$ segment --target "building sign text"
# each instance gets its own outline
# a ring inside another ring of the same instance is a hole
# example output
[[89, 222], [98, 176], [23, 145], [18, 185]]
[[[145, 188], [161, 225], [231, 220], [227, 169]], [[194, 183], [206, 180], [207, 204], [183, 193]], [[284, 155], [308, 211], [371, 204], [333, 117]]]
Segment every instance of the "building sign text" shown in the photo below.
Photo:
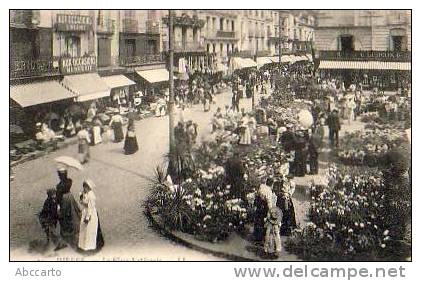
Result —
[[57, 31], [87, 31], [91, 29], [92, 25], [92, 18], [89, 16], [80, 15], [58, 14], [57, 16], [56, 27]]
[[92, 72], [96, 71], [96, 57], [76, 57], [72, 58], [63, 58], [61, 59], [60, 68], [62, 75], [75, 74]]

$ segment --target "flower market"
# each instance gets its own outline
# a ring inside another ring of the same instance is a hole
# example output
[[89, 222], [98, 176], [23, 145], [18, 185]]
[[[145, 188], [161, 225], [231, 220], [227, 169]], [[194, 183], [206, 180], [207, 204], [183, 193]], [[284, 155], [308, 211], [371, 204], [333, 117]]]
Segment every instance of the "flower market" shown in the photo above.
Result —
[[[181, 122], [177, 128], [176, 168], [166, 169], [165, 164], [156, 168], [156, 179], [152, 186], [152, 194], [148, 200], [147, 207], [155, 221], [174, 235], [206, 249], [229, 249], [237, 259], [254, 260], [404, 260], [410, 255], [411, 203], [410, 168], [410, 140], [407, 135], [411, 122], [410, 96], [401, 92], [388, 96], [382, 93], [363, 91], [352, 84], [347, 90], [339, 80], [322, 80], [313, 76], [313, 63], [298, 64], [274, 65], [259, 69], [248, 69], [240, 73], [234, 72], [228, 82], [233, 91], [233, 105], [217, 109], [211, 122], [212, 134], [200, 143], [194, 142]], [[252, 110], [248, 112], [235, 106], [237, 98], [252, 97]], [[359, 124], [347, 127], [340, 137], [335, 137], [341, 126]]]

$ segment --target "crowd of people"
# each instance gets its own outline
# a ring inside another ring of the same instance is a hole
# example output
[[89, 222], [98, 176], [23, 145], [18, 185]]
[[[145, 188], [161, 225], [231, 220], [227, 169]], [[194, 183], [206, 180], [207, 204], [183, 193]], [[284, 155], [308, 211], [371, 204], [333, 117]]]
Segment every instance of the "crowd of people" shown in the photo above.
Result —
[[[408, 99], [400, 96], [388, 97], [373, 94], [366, 98], [360, 85], [351, 85], [347, 90], [339, 79], [323, 80], [315, 77], [311, 62], [292, 65], [268, 67], [260, 69], [249, 69], [235, 73], [227, 82], [222, 79], [211, 79], [210, 75], [194, 75], [187, 81], [177, 81], [175, 96], [175, 104], [180, 110], [180, 117], [174, 132], [177, 153], [189, 152], [197, 142], [198, 126], [191, 120], [186, 120], [184, 115], [185, 109], [202, 102], [204, 112], [210, 111], [215, 95], [224, 88], [230, 87], [232, 91], [231, 104], [222, 109], [218, 107], [211, 121], [212, 133], [216, 141], [222, 143], [228, 136], [237, 135], [236, 142], [239, 147], [248, 147], [264, 139], [270, 140], [287, 154], [288, 162], [282, 173], [275, 178], [268, 176], [262, 177], [254, 203], [256, 207], [253, 220], [253, 237], [257, 244], [262, 246], [265, 252], [276, 256], [281, 250], [280, 237], [291, 234], [297, 225], [292, 197], [295, 190], [294, 177], [319, 174], [319, 151], [324, 147], [325, 125], [328, 129], [328, 137], [331, 148], [335, 149], [340, 145], [339, 134], [343, 122], [350, 124], [362, 113], [370, 110], [370, 101], [380, 104], [388, 118], [400, 119], [399, 108], [408, 106]], [[92, 182], [88, 180], [84, 182], [79, 202], [69, 193], [72, 182], [64, 171], [59, 171], [60, 182], [55, 190], [48, 190], [48, 196], [40, 216], [40, 221], [49, 239], [60, 249], [69, 243], [85, 251], [98, 250], [103, 246], [103, 239], [95, 206], [95, 198]], [[108, 119], [98, 112], [97, 104], [93, 103], [89, 108], [85, 120], [73, 123], [72, 118], [63, 117], [58, 123], [65, 136], [77, 136], [79, 143], [78, 150], [82, 164], [89, 161], [89, 146], [112, 140], [117, 143], [124, 141], [124, 154], [135, 154], [139, 149], [136, 135], [134, 118], [124, 117], [118, 112], [113, 112]], [[235, 156], [227, 162], [226, 172], [232, 184], [234, 192], [246, 173], [242, 160]], [[169, 96], [164, 90], [155, 103], [155, 116], [159, 117], [167, 115]], [[46, 124], [41, 124], [37, 138], [40, 142], [47, 142], [56, 138]], [[250, 98], [253, 104], [251, 113], [239, 107], [241, 98]], [[178, 169], [187, 173], [188, 163], [182, 163]], [[309, 114], [311, 120], [305, 120], [302, 112]], [[293, 103], [298, 103], [303, 108], [291, 108]], [[60, 225], [60, 236], [56, 232], [57, 221]], [[124, 137], [123, 126], [127, 121], [128, 126]], [[136, 102], [138, 107], [142, 101]]]

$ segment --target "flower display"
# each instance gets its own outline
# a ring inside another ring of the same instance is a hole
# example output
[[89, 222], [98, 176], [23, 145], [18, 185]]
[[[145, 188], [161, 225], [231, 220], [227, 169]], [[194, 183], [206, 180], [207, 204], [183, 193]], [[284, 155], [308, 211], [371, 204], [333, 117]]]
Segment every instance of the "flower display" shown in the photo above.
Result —
[[380, 130], [378, 129], [362, 131], [358, 131], [350, 133], [347, 132], [342, 139], [341, 146], [337, 151], [337, 155], [344, 164], [351, 165], [359, 165], [378, 166], [385, 154], [390, 150], [397, 147], [404, 147], [408, 145], [408, 143], [403, 132], [395, 129], [387, 128]]
[[[332, 164], [327, 171], [327, 176], [329, 183], [326, 187], [312, 185], [311, 190], [312, 202], [310, 206], [309, 215], [310, 222], [301, 230], [294, 232], [293, 236], [286, 242], [289, 250], [295, 253], [308, 255], [307, 258], [329, 257], [336, 260], [345, 259], [349, 260], [353, 256], [376, 252], [386, 248], [391, 241], [390, 231], [385, 228], [386, 201], [382, 173], [376, 170], [368, 170], [340, 168]], [[319, 246], [323, 244], [323, 249]]]

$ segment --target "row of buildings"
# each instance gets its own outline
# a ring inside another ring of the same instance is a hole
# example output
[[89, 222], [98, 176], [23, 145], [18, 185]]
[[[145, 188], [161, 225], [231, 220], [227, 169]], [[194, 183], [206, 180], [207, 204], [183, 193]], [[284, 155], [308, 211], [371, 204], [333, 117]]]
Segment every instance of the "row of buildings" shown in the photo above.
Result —
[[[39, 113], [41, 107], [48, 111], [74, 101], [82, 104], [98, 98], [120, 96], [122, 100], [137, 89], [154, 93], [168, 80], [168, 63], [169, 35], [168, 29], [169, 19], [168, 10], [10, 10], [10, 86], [11, 103], [13, 108], [23, 108], [25, 112]], [[190, 71], [203, 71], [221, 65], [227, 66], [230, 57], [235, 56], [254, 58], [261, 56], [275, 56], [281, 47], [283, 53], [291, 53], [306, 46], [303, 41], [311, 42], [314, 38], [311, 26], [316, 22], [311, 12], [300, 11], [260, 10], [174, 10], [173, 14], [174, 30], [174, 63], [177, 68], [183, 58], [183, 65], [187, 65]]]
[[320, 10], [315, 12], [317, 22], [314, 30], [315, 34], [314, 46], [319, 74], [323, 77], [341, 78], [347, 86], [351, 83], [361, 83], [363, 87], [391, 90], [410, 86], [411, 78], [411, 48], [412, 16], [410, 10]]
[[[10, 94], [13, 108], [24, 108], [26, 113], [31, 112], [39, 113], [41, 108], [55, 109], [75, 101], [82, 103], [98, 98], [117, 95], [123, 97], [139, 88], [153, 93], [169, 79], [167, 60], [169, 35], [168, 30], [168, 10], [10, 10]], [[292, 54], [302, 55], [311, 54], [321, 76], [341, 79], [347, 84], [361, 82], [363, 86], [395, 89], [410, 80], [411, 60], [411, 11], [405, 10], [174, 10], [173, 14], [174, 30], [174, 63], [177, 68], [181, 61], [191, 70], [203, 71], [221, 64], [226, 66], [232, 57], [258, 58]], [[22, 116], [11, 114], [11, 118], [18, 122]]]
[[[10, 16], [11, 60], [28, 59], [35, 60], [53, 57], [78, 57], [90, 55], [97, 57], [97, 66], [100, 72], [114, 68], [148, 64], [163, 61], [161, 54], [168, 51], [168, 11], [163, 10], [12, 10]], [[283, 53], [290, 53], [305, 47], [306, 43], [314, 40], [313, 28], [316, 20], [311, 13], [273, 10], [175, 10], [174, 14], [175, 52], [186, 54], [215, 54], [223, 60], [234, 54], [253, 56], [266, 56], [278, 54], [281, 31]]]

